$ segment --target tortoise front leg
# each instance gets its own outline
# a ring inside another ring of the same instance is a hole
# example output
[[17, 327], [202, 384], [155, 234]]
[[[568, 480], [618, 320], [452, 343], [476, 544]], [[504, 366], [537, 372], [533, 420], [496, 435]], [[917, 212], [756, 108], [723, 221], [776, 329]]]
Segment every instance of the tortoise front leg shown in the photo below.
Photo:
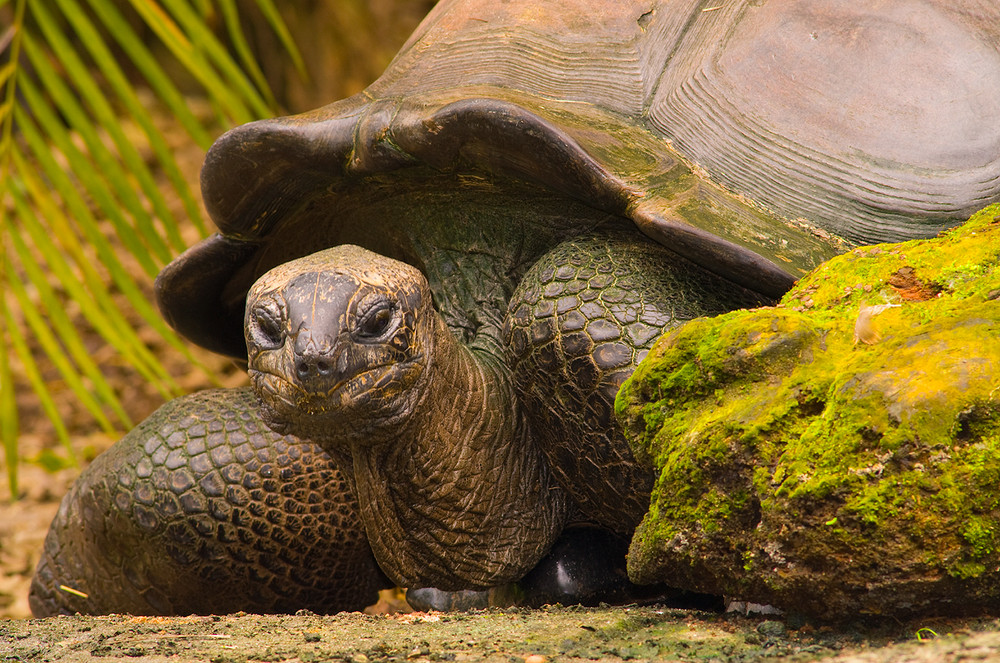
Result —
[[638, 466], [614, 418], [614, 401], [619, 388], [662, 332], [693, 318], [767, 303], [766, 298], [709, 272], [635, 232], [623, 232], [575, 238], [556, 246], [528, 271], [512, 297], [503, 331], [514, 381], [530, 420], [532, 431], [558, 481], [568, 491], [585, 518], [629, 537], [649, 506], [653, 469]]
[[356, 502], [336, 464], [316, 445], [273, 433], [257, 416], [255, 395], [248, 389], [206, 391], [168, 402], [97, 459], [82, 474], [64, 499], [52, 524], [31, 586], [30, 605], [35, 615], [90, 613], [172, 614], [246, 612], [291, 612], [302, 608], [322, 613], [360, 609], [376, 601], [378, 590], [390, 585], [376, 564], [358, 516]]

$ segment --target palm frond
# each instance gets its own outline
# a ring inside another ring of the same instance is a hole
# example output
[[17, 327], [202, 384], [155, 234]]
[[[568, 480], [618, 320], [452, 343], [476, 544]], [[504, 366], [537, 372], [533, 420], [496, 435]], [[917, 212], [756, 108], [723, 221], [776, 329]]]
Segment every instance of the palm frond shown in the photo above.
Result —
[[[0, 432], [10, 493], [17, 496], [19, 397], [29, 388], [63, 445], [67, 462], [75, 462], [59, 399], [73, 398], [102, 429], [111, 432], [132, 426], [127, 399], [105, 376], [109, 366], [126, 365], [166, 397], [182, 390], [148, 346], [150, 341], [137, 327], [147, 328], [197, 366], [200, 362], [164, 322], [150, 302], [148, 287], [153, 276], [186, 245], [207, 232], [196, 195], [177, 160], [171, 135], [164, 131], [151, 107], [162, 109], [193, 143], [205, 150], [221, 129], [275, 112], [274, 101], [239, 30], [238, 10], [233, 0], [130, 0], [130, 18], [115, 0], [0, 0], [0, 59], [0, 340], [8, 350], [0, 358]], [[254, 0], [283, 43], [299, 58], [270, 0]], [[207, 112], [193, 112], [174, 72], [180, 72], [207, 102]], [[208, 27], [217, 14], [224, 22], [230, 47]], [[95, 342], [113, 348], [113, 357], [96, 358]]]

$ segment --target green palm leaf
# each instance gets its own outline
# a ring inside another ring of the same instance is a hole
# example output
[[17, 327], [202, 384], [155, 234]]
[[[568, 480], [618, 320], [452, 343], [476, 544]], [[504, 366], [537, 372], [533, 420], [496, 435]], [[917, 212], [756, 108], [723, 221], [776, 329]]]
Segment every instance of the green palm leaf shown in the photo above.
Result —
[[[137, 330], [136, 318], [197, 365], [198, 360], [165, 324], [149, 301], [148, 284], [153, 276], [194, 237], [207, 233], [197, 200], [151, 107], [161, 108], [199, 147], [206, 148], [221, 129], [275, 112], [273, 99], [239, 29], [237, 7], [233, 0], [130, 0], [131, 12], [142, 20], [128, 20], [114, 0], [0, 0], [0, 41], [0, 327], [0, 339], [6, 350], [0, 357], [0, 433], [11, 494], [17, 496], [18, 390], [30, 389], [66, 449], [66, 462], [74, 462], [58, 399], [73, 397], [101, 428], [110, 432], [132, 426], [125, 405], [92, 352], [93, 339], [99, 337], [117, 353], [114, 364], [126, 364], [165, 396], [178, 395], [180, 388]], [[194, 114], [170, 71], [181, 71], [199, 87], [198, 94], [209, 100], [210, 113]], [[301, 62], [270, 0], [254, 0], [296, 62]], [[229, 48], [208, 26], [217, 14], [228, 32]], [[152, 104], [137, 91], [147, 87], [156, 96]]]

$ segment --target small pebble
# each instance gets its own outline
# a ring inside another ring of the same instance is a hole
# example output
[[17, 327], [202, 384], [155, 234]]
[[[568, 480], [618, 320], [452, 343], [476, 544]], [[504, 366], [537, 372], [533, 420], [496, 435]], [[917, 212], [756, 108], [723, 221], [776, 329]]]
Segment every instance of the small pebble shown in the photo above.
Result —
[[783, 622], [772, 620], [767, 620], [759, 624], [756, 629], [760, 634], [770, 638], [784, 637], [786, 635], [787, 629]]

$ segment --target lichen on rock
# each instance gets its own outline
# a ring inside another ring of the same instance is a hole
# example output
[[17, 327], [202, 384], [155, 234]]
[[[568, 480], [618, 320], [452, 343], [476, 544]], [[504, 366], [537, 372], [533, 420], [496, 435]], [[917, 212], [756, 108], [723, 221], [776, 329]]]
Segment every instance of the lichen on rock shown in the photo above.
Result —
[[649, 512], [635, 534], [629, 556], [629, 572], [635, 582], [668, 582], [686, 589], [734, 596], [827, 620], [867, 614], [896, 616], [1000, 611], [1000, 272], [1000, 206], [991, 206], [960, 227], [933, 239], [857, 248], [822, 265], [799, 282], [777, 306], [693, 321], [662, 337], [620, 392], [615, 408], [638, 459], [655, 467], [658, 476]]

